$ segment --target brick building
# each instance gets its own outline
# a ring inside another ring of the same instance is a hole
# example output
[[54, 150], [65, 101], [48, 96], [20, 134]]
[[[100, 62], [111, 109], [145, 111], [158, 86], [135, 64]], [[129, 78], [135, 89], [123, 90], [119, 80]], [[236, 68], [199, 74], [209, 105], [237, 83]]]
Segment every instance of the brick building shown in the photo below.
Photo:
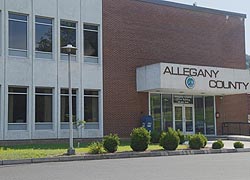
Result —
[[73, 98], [73, 115], [75, 120], [86, 120], [85, 128], [74, 126], [74, 138], [100, 138], [109, 133], [117, 133], [122, 137], [128, 137], [133, 128], [141, 126], [140, 118], [147, 114], [153, 116], [153, 128], [160, 131], [172, 127], [188, 133], [202, 132], [207, 135], [222, 134], [222, 122], [240, 122], [247, 123], [250, 112], [249, 99], [247, 95], [250, 91], [250, 77], [249, 70], [245, 70], [245, 51], [244, 22], [247, 15], [158, 0], [76, 0], [72, 1], [60, 0], [0, 0], [0, 110], [0, 140], [45, 139], [69, 138], [69, 110], [68, 69], [67, 54], [60, 48], [70, 43], [79, 49], [72, 54], [71, 63]]
[[[247, 93], [249, 92], [249, 73], [246, 69], [245, 56], [245, 35], [244, 23], [246, 15], [242, 14], [186, 5], [166, 1], [156, 0], [103, 0], [103, 55], [104, 111], [104, 133], [116, 132], [123, 137], [128, 137], [132, 129], [141, 125], [140, 118], [144, 115], [151, 114], [154, 120], [153, 127], [157, 130], [165, 130], [168, 126], [180, 129], [187, 133], [201, 132], [209, 135], [222, 134], [222, 122], [246, 122], [249, 113]], [[193, 87], [188, 87], [187, 77], [191, 78], [190, 82]], [[198, 77], [199, 71], [209, 73]], [[219, 73], [213, 77], [212, 71]]]

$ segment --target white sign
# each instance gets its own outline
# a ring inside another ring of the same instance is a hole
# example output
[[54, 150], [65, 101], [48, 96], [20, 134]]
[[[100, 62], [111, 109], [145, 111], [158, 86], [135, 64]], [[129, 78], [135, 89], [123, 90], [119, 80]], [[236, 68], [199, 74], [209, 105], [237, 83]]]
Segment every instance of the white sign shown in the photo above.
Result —
[[199, 66], [187, 65], [164, 63], [158, 63], [160, 64], [155, 64], [138, 68], [137, 69], [137, 91], [162, 91], [170, 93], [202, 94], [211, 95], [220, 95], [233, 94], [250, 93], [250, 75], [249, 70], [234, 69], [226, 68], [213, 67]]

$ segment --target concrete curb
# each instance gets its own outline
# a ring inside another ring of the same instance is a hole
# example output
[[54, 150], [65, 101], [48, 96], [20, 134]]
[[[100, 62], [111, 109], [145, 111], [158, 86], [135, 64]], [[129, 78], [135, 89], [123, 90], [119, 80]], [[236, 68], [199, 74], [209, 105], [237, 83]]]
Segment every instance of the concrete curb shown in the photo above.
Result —
[[250, 152], [250, 148], [241, 148], [237, 149], [212, 149], [192, 150], [186, 150], [166, 151], [161, 150], [157, 151], [133, 152], [113, 153], [102, 154], [94, 155], [90, 154], [86, 154], [79, 156], [80, 155], [74, 156], [63, 156], [57, 157], [43, 158], [31, 159], [11, 160], [1, 160], [0, 162], [0, 166], [8, 165], [25, 164], [37, 163], [54, 162], [78, 161], [96, 160], [111, 159], [113, 159], [132, 158], [149, 157], [170, 156], [191, 155], [208, 154], [229, 153], [237, 153]]

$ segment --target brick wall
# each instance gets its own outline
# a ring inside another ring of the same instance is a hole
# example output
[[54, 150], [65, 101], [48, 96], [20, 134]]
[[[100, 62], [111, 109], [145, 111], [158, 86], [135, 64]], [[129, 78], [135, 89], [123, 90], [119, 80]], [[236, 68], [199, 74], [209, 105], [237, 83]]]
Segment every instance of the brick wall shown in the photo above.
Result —
[[[239, 17], [230, 17], [227, 21], [225, 15], [219, 15], [182, 9], [132, 0], [103, 0], [103, 46], [104, 90], [104, 133], [117, 133], [123, 137], [127, 137], [133, 128], [140, 126], [140, 117], [145, 114], [148, 114], [148, 93], [136, 93], [136, 67], [162, 62], [185, 64], [202, 65], [235, 68], [245, 68], [244, 23]], [[240, 106], [228, 104], [223, 109], [237, 108]], [[244, 117], [247, 112], [242, 112], [240, 119]], [[245, 98], [240, 98], [239, 103], [245, 101]], [[230, 96], [228, 101], [230, 102]]]

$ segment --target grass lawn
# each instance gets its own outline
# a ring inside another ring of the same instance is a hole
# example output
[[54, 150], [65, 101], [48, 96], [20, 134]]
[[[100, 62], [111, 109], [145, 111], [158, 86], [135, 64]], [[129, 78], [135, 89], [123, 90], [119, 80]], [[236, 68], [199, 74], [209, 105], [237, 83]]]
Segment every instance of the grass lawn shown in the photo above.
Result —
[[[8, 146], [0, 147], [0, 160], [25, 159], [32, 158], [40, 158], [51, 157], [60, 156], [67, 152], [68, 144], [36, 144], [34, 145], [24, 145]], [[88, 147], [90, 143], [80, 143], [78, 148], [78, 144], [75, 144], [74, 146], [77, 154], [81, 154], [89, 152], [88, 151]], [[131, 151], [130, 144], [128, 141], [122, 141], [121, 144], [118, 149], [118, 152]], [[156, 144], [150, 144], [148, 150], [163, 150], [163, 148]], [[188, 147], [185, 145], [179, 145], [178, 149], [185, 149]]]

